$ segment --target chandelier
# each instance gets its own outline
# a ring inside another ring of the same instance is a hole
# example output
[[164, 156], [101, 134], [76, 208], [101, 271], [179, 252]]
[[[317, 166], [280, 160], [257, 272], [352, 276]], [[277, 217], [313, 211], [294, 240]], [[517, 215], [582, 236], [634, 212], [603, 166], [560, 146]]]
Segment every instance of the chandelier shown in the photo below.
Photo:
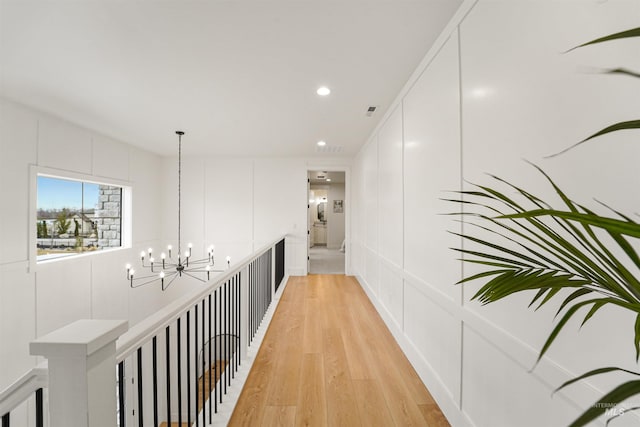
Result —
[[[138, 275], [130, 264], [126, 265], [127, 278], [130, 282], [130, 287], [135, 288], [156, 282], [160, 282], [163, 291], [167, 289], [178, 277], [187, 276], [203, 282], [209, 281], [211, 272], [221, 272], [225, 270], [214, 270], [215, 261], [214, 250], [214, 245], [210, 245], [207, 250], [207, 257], [195, 260], [192, 259], [192, 243], [188, 243], [187, 249], [183, 254], [181, 244], [181, 139], [184, 134], [184, 131], [176, 131], [179, 143], [178, 152], [178, 244], [177, 253], [173, 252], [172, 244], [167, 246], [167, 253], [162, 252], [159, 259], [155, 259], [152, 247], [140, 253], [141, 266], [145, 271], [145, 275]], [[230, 265], [230, 256], [226, 257], [227, 269]]]

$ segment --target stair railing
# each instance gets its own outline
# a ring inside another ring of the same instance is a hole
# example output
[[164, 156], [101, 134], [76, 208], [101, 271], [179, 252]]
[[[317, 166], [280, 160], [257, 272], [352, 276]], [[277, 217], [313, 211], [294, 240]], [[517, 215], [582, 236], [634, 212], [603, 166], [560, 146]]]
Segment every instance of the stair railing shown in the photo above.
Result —
[[[36, 405], [36, 427], [50, 427], [159, 426], [161, 422], [175, 422], [198, 426], [212, 423], [247, 352], [273, 298], [275, 290], [283, 278], [285, 237], [268, 244], [207, 283], [201, 291], [178, 299], [129, 329], [127, 320], [79, 320], [30, 342], [30, 354], [45, 356], [49, 361], [31, 370], [0, 394], [0, 427], [10, 427], [11, 412], [35, 395]], [[217, 361], [223, 359], [222, 367]]]

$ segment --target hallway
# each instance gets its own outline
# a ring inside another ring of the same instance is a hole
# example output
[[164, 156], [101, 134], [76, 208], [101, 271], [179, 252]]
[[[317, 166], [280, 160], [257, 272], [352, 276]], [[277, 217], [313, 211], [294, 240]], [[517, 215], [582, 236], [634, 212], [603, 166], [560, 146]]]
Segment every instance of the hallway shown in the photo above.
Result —
[[245, 385], [230, 421], [229, 426], [290, 426], [299, 425], [322, 426], [421, 426], [444, 427], [449, 425], [444, 416], [404, 355], [356, 280], [342, 275], [311, 275], [290, 278]]
[[310, 264], [309, 271], [310, 274], [345, 274], [345, 253], [341, 252], [337, 249], [330, 249], [325, 246], [314, 246], [309, 249]]

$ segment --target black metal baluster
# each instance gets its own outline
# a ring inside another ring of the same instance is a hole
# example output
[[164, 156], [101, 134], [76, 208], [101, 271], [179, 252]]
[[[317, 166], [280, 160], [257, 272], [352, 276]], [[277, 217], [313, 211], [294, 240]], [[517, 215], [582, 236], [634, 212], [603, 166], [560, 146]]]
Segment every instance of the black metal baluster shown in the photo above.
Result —
[[137, 373], [138, 405], [138, 426], [144, 426], [143, 417], [143, 384], [142, 361], [142, 347], [139, 347], [137, 351]]
[[171, 389], [170, 372], [171, 374], [170, 365], [170, 327], [168, 324], [165, 330], [165, 344], [166, 368], [166, 388], [167, 422], [170, 427], [171, 425]]
[[225, 395], [227, 392], [227, 388], [230, 384], [231, 372], [232, 367], [231, 362], [231, 356], [230, 339], [231, 339], [229, 323], [230, 307], [230, 299], [229, 280], [225, 284], [225, 290], [226, 294], [225, 301], [226, 305], [225, 316], [226, 346], [225, 344], [227, 355], [227, 362], [225, 391]]
[[252, 338], [255, 338], [256, 333], [257, 329], [257, 322], [258, 300], [258, 284], [259, 280], [258, 273], [258, 263], [257, 258], [253, 263], [253, 270], [252, 291], [253, 309], [252, 314], [253, 318], [252, 333]]
[[249, 312], [248, 316], [249, 324], [249, 339], [251, 343], [253, 339], [253, 283], [254, 279], [253, 268], [253, 261], [249, 267], [248, 295], [249, 307]]
[[177, 339], [176, 343], [177, 363], [177, 388], [178, 410], [178, 423], [180, 427], [182, 427], [182, 399], [181, 366], [181, 319], [180, 316], [177, 320]]
[[36, 427], [43, 427], [44, 423], [43, 399], [43, 390], [44, 389], [40, 388], [36, 390]]
[[228, 309], [227, 298], [227, 285], [226, 281], [223, 285], [224, 311], [223, 322], [224, 336], [223, 334], [224, 348], [224, 353], [225, 367], [223, 379], [224, 385], [224, 394], [227, 395], [227, 380], [229, 367], [228, 344], [227, 316]]
[[118, 398], [119, 420], [119, 427], [125, 427], [125, 398], [124, 393], [125, 389], [124, 370], [124, 361], [121, 361], [118, 365]]
[[269, 306], [272, 300], [273, 279], [272, 256], [272, 251], [270, 248], [269, 252], [268, 261], [268, 279], [269, 283], [268, 290], [268, 302], [267, 307]]
[[2, 416], [2, 422], [1, 426], [4, 427], [10, 427], [10, 413], [7, 413]]
[[[241, 282], [242, 284], [242, 276], [240, 271], [238, 274], [238, 328], [239, 332], [238, 341], [238, 347], [239, 347], [238, 351], [240, 351], [240, 337], [243, 335], [241, 317], [242, 319], [241, 312], [241, 297], [242, 293], [241, 291], [242, 287]], [[241, 364], [241, 359], [239, 362], [239, 367]]]
[[231, 365], [232, 369], [230, 374], [231, 374], [232, 379], [235, 378], [235, 354], [234, 350], [235, 346], [234, 339], [235, 341], [235, 334], [234, 323], [233, 319], [235, 318], [235, 305], [234, 301], [235, 295], [234, 296], [235, 279], [235, 275], [229, 279], [230, 285], [230, 343], [232, 344], [232, 348], [230, 348], [231, 359], [232, 361]]
[[193, 425], [192, 424], [191, 411], [191, 387], [190, 380], [191, 382], [190, 363], [190, 311], [187, 311], [186, 316], [187, 323], [186, 324], [186, 349], [187, 371], [186, 375], [187, 379], [187, 421], [189, 426]]
[[208, 296], [208, 320], [209, 340], [208, 353], [209, 369], [208, 373], [209, 379], [209, 387], [208, 391], [209, 401], [209, 418], [212, 423], [212, 405], [211, 390], [214, 385], [212, 381], [212, 349], [211, 351], [212, 341], [212, 336], [215, 341], [215, 335], [212, 331], [212, 318], [211, 320], [212, 312], [212, 308], [211, 306], [212, 302], [211, 293]]
[[216, 385], [214, 388], [214, 413], [218, 414], [217, 413], [217, 406], [218, 402], [217, 399], [218, 391], [217, 382], [218, 376], [217, 372], [218, 364], [217, 336], [217, 324], [218, 326], [217, 317], [218, 291], [218, 288], [214, 291], [213, 310], [213, 318], [214, 324], [213, 329], [214, 361], [214, 380]]
[[233, 297], [234, 313], [233, 329], [234, 331], [234, 354], [235, 366], [234, 371], [237, 371], [238, 367], [238, 339], [239, 335], [238, 332], [238, 321], [237, 323], [238, 315], [238, 304], [237, 281], [237, 273], [233, 278], [233, 291], [234, 299]]
[[[223, 335], [222, 324], [222, 302], [223, 298], [222, 287], [219, 287], [218, 290], [219, 295], [218, 302], [218, 323], [220, 331], [219, 335], [222, 339]], [[222, 403], [222, 392], [223, 388], [222, 385], [222, 381], [224, 373], [223, 369], [224, 367], [224, 363], [223, 360], [220, 368], [219, 381], [220, 386], [219, 395], [219, 403]], [[221, 339], [220, 343], [221, 345], [219, 351], [219, 356], [221, 360], [223, 359], [223, 342]]]
[[230, 309], [231, 315], [230, 328], [232, 349], [231, 350], [232, 357], [233, 363], [233, 369], [231, 373], [232, 378], [235, 378], [235, 365], [236, 361], [235, 344], [236, 335], [235, 326], [235, 275], [230, 280], [230, 292], [231, 296], [230, 300], [231, 311]]
[[248, 301], [248, 325], [249, 331], [248, 340], [249, 340], [248, 344], [252, 343], [253, 337], [253, 329], [252, 314], [253, 304], [252, 297], [253, 291], [252, 293], [253, 279], [253, 262], [249, 264], [248, 273], [248, 293], [247, 297]]
[[259, 259], [259, 272], [260, 282], [259, 293], [260, 309], [258, 314], [259, 318], [259, 324], [261, 325], [263, 317], [264, 303], [264, 258], [262, 255]]
[[205, 389], [206, 383], [205, 379], [206, 375], [205, 368], [206, 370], [205, 361], [205, 342], [206, 344], [205, 337], [205, 301], [203, 298], [202, 303], [202, 337], [202, 395], [203, 417], [203, 425], [206, 425], [206, 410], [205, 412], [206, 393]]
[[157, 384], [157, 338], [158, 337], [154, 336], [152, 342], [152, 366], [153, 388], [153, 396], [154, 426], [158, 427], [158, 407]]
[[195, 382], [195, 425], [198, 426], [199, 424], [199, 412], [198, 408], [199, 404], [199, 397], [198, 393], [199, 391], [198, 360], [199, 347], [198, 346], [198, 304], [195, 305], [194, 318], [194, 360]]

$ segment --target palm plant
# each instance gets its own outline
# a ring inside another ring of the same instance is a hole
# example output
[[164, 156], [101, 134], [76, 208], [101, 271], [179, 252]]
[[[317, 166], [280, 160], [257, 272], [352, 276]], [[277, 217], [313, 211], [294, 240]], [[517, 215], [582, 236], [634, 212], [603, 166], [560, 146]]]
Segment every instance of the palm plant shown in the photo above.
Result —
[[[461, 204], [463, 212], [457, 213], [473, 232], [455, 233], [478, 250], [460, 248], [455, 250], [463, 254], [462, 261], [480, 266], [483, 270], [464, 278], [459, 283], [484, 279], [485, 283], [472, 298], [484, 304], [495, 302], [518, 292], [535, 291], [529, 307], [539, 308], [552, 300], [562, 300], [556, 314], [557, 322], [540, 350], [537, 361], [543, 357], [568, 321], [583, 311], [582, 326], [604, 306], [611, 305], [632, 311], [636, 315], [634, 344], [637, 362], [640, 357], [640, 258], [633, 245], [640, 236], [640, 225], [629, 216], [602, 204], [611, 214], [604, 216], [571, 199], [540, 167], [533, 165], [546, 179], [561, 201], [559, 208], [502, 178], [492, 175], [495, 186], [472, 185], [472, 190], [457, 192], [460, 197], [449, 201]], [[575, 420], [570, 427], [583, 426], [607, 411], [612, 403], [619, 403], [640, 392], [640, 378], [636, 378], [614, 388]], [[559, 155], [600, 136], [621, 130], [640, 129], [640, 120], [628, 120], [607, 127], [555, 155]], [[590, 371], [562, 384], [556, 391], [589, 377], [616, 371], [620, 371], [639, 377], [640, 373], [614, 367], [607, 367]], [[590, 41], [573, 49], [600, 43], [630, 37], [640, 37], [640, 27]], [[631, 70], [616, 68], [604, 72], [640, 78], [640, 74]], [[623, 413], [618, 411], [607, 423]], [[630, 408], [625, 411], [632, 411], [640, 408]]]

